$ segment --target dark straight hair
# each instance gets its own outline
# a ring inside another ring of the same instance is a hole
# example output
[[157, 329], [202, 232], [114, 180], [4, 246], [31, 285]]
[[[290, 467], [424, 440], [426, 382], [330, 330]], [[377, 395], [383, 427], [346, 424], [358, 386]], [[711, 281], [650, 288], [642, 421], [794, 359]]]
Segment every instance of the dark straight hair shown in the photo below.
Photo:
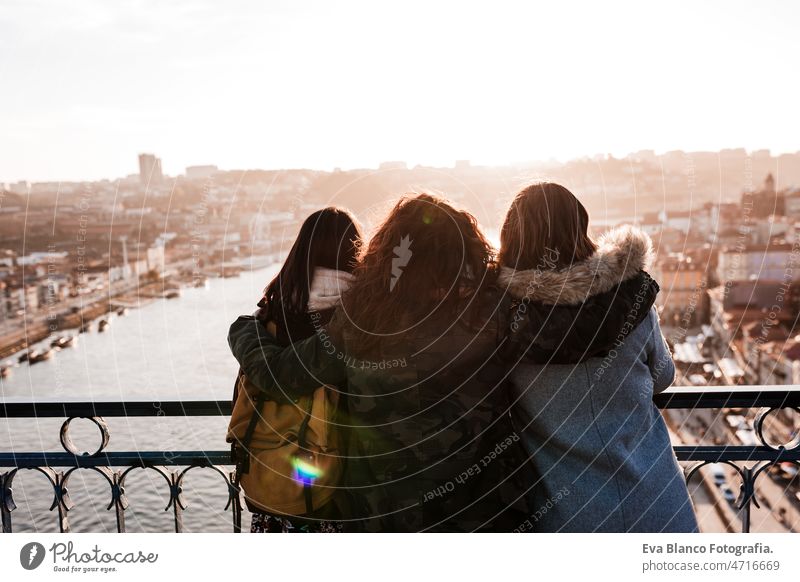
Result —
[[356, 265], [362, 237], [361, 230], [353, 216], [346, 210], [334, 207], [328, 207], [313, 213], [305, 220], [281, 270], [265, 289], [264, 298], [271, 309], [278, 304], [283, 312], [302, 313], [306, 311], [309, 298], [309, 291], [316, 267], [320, 267], [352, 273]]
[[584, 206], [567, 188], [553, 182], [543, 182], [528, 186], [518, 193], [510, 207], [501, 231], [501, 247], [498, 257], [499, 265], [519, 270], [562, 268], [586, 259], [596, 252], [597, 246], [588, 235], [589, 216]]

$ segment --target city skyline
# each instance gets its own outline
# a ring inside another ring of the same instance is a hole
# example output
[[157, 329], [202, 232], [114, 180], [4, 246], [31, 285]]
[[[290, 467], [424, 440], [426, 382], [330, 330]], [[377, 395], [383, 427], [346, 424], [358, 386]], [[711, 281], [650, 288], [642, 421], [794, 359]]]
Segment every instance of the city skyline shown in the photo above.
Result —
[[65, 6], [53, 2], [11, 2], [0, 8], [0, 31], [8, 48], [0, 59], [5, 85], [0, 116], [5, 138], [0, 145], [0, 181], [88, 181], [134, 174], [133, 154], [153, 151], [165, 161], [164, 174], [176, 175], [192, 164], [213, 163], [222, 168], [368, 168], [388, 159], [441, 167], [461, 158], [488, 165], [551, 159], [562, 161], [607, 152], [619, 157], [639, 149], [705, 151], [741, 147], [770, 150], [775, 154], [796, 152], [797, 117], [788, 116], [798, 84], [790, 63], [800, 44], [791, 29], [799, 8], [789, 3], [772, 4], [772, 13], [741, 5], [671, 3], [645, 7], [631, 2], [612, 14], [587, 2], [539, 8], [511, 2], [490, 13], [477, 5], [403, 3], [393, 10], [364, 3], [330, 6], [320, 2], [308, 14], [295, 5], [242, 3], [237, 12], [221, 12], [208, 2], [170, 4], [155, 11], [136, 1], [109, 6], [97, 1]]
[[[371, 170], [402, 169], [412, 170], [416, 167], [425, 168], [457, 168], [461, 165], [480, 167], [484, 165], [474, 160], [464, 159], [454, 159], [439, 166], [420, 164], [414, 165], [404, 160], [381, 160], [370, 166], [324, 168], [316, 167], [254, 167], [250, 168], [234, 167], [228, 168], [220, 167], [212, 161], [205, 163], [190, 163], [173, 173], [161, 172], [162, 159], [155, 151], [141, 151], [134, 156], [134, 162], [138, 159], [138, 168], [135, 163], [131, 165], [131, 170], [124, 174], [115, 176], [103, 176], [91, 179], [48, 179], [40, 180], [25, 178], [14, 180], [5, 180], [0, 175], [0, 192], [3, 186], [11, 186], [23, 183], [33, 184], [40, 183], [86, 183], [106, 181], [112, 182], [129, 179], [149, 184], [149, 180], [142, 180], [142, 158], [153, 158], [159, 169], [159, 178], [153, 181], [153, 185], [168, 179], [207, 177], [216, 172], [220, 173], [242, 171], [314, 171], [325, 172], [340, 171], [345, 172]], [[730, 147], [712, 151], [689, 151], [678, 148], [673, 150], [661, 151], [645, 148], [617, 156], [610, 152], [601, 152], [560, 160], [554, 158], [544, 159], [517, 160], [512, 162], [500, 162], [493, 164], [484, 164], [487, 168], [502, 168], [517, 165], [563, 165], [584, 160], [599, 160], [611, 157], [624, 160], [630, 158], [637, 159], [644, 154], [658, 158], [672, 153], [695, 154], [717, 154], [746, 152], [746, 156], [751, 157], [758, 154], [763, 154], [773, 158], [784, 156], [800, 156], [800, 149], [786, 152], [777, 152], [768, 148]], [[192, 176], [192, 171], [198, 175]]]

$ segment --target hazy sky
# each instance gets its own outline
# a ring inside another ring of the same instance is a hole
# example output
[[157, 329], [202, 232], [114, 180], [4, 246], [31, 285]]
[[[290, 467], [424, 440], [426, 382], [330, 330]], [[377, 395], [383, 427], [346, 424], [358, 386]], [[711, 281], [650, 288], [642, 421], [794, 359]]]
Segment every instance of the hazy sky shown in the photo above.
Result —
[[111, 178], [137, 172], [137, 153], [153, 152], [161, 157], [166, 174], [182, 173], [186, 165], [213, 163], [223, 168], [372, 167], [385, 160], [447, 165], [461, 158], [486, 163], [573, 157], [607, 151], [620, 155], [643, 148], [668, 149], [770, 148], [775, 152], [800, 151], [800, 78], [798, 74], [800, 3], [732, 2], [522, 2], [237, 2], [75, 1], [1, 0], [0, 21], [0, 181]]

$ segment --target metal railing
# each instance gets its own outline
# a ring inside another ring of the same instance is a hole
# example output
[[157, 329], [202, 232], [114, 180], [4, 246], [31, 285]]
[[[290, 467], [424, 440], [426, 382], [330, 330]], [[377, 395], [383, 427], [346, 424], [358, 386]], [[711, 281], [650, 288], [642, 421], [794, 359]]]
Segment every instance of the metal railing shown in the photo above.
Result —
[[800, 435], [795, 435], [791, 441], [780, 445], [770, 444], [766, 438], [765, 420], [776, 411], [787, 409], [800, 413], [800, 386], [773, 386], [753, 385], [730, 387], [710, 387], [703, 390], [686, 387], [674, 387], [654, 397], [655, 404], [661, 409], [685, 409], [689, 410], [734, 408], [745, 409], [761, 409], [752, 424], [758, 445], [674, 445], [677, 460], [688, 463], [684, 470], [687, 483], [704, 466], [715, 463], [723, 463], [733, 468], [741, 479], [740, 494], [737, 499], [737, 504], [742, 513], [742, 531], [747, 534], [750, 530], [751, 504], [760, 507], [755, 496], [755, 483], [770, 467], [783, 462], [790, 462], [800, 466]]
[[[12, 511], [16, 508], [12, 487], [14, 478], [20, 469], [36, 470], [47, 477], [53, 489], [53, 501], [49, 510], [57, 510], [61, 533], [70, 531], [68, 513], [74, 506], [68, 494], [68, 480], [77, 469], [90, 469], [104, 476], [111, 488], [111, 501], [106, 509], [115, 511], [117, 532], [125, 533], [125, 511], [129, 505], [125, 492], [125, 480], [134, 469], [152, 469], [164, 478], [169, 489], [169, 502], [164, 510], [172, 509], [175, 533], [183, 532], [183, 512], [187, 506], [183, 496], [183, 481], [187, 473], [194, 468], [210, 468], [220, 475], [227, 487], [228, 499], [225, 510], [231, 510], [233, 532], [241, 532], [242, 508], [240, 493], [235, 483], [235, 475], [230, 450], [130, 451], [105, 451], [111, 437], [104, 417], [198, 417], [231, 416], [231, 401], [222, 401], [135, 401], [113, 402], [7, 402], [0, 404], [0, 418], [66, 418], [60, 429], [60, 440], [65, 452], [24, 452], [0, 453], [0, 468], [12, 468], [7, 472], [0, 474], [0, 512], [2, 516], [2, 531], [9, 534], [12, 530]], [[94, 453], [81, 454], [72, 443], [69, 432], [71, 421], [77, 418], [91, 419], [101, 432], [101, 444]]]
[[[0, 474], [0, 508], [3, 532], [12, 532], [12, 513], [15, 508], [12, 486], [15, 475], [22, 469], [36, 470], [47, 477], [53, 489], [53, 500], [50, 510], [57, 510], [60, 532], [70, 532], [69, 513], [73, 506], [66, 488], [70, 477], [77, 469], [90, 469], [104, 476], [111, 488], [111, 502], [106, 509], [115, 511], [118, 532], [125, 532], [125, 511], [129, 505], [125, 492], [125, 479], [134, 469], [152, 469], [166, 480], [170, 495], [166, 510], [172, 509], [175, 532], [183, 531], [183, 511], [187, 508], [182, 493], [183, 478], [193, 468], [210, 468], [220, 475], [227, 487], [228, 501], [225, 510], [231, 510], [233, 532], [241, 532], [242, 510], [241, 495], [235, 483], [235, 474], [229, 450], [137, 451], [106, 451], [110, 436], [104, 417], [196, 417], [231, 416], [231, 401], [205, 401], [47, 402], [0, 402], [0, 418], [65, 418], [60, 435], [64, 452], [20, 452], [0, 453], [0, 468], [11, 469]], [[705, 389], [675, 387], [653, 397], [660, 409], [762, 408], [754, 423], [754, 432], [760, 444], [751, 446], [739, 445], [680, 445], [674, 447], [678, 460], [687, 463], [685, 474], [687, 482], [703, 466], [713, 463], [723, 463], [734, 468], [741, 479], [741, 489], [738, 504], [742, 512], [743, 531], [749, 532], [751, 503], [759, 504], [754, 495], [756, 481], [770, 466], [787, 461], [800, 465], [800, 437], [783, 445], [771, 445], [765, 437], [764, 424], [767, 417], [778, 410], [792, 409], [800, 413], [800, 386], [744, 386], [740, 387], [717, 387]], [[101, 430], [101, 445], [92, 453], [79, 453], [69, 437], [70, 422], [76, 418], [88, 418]]]

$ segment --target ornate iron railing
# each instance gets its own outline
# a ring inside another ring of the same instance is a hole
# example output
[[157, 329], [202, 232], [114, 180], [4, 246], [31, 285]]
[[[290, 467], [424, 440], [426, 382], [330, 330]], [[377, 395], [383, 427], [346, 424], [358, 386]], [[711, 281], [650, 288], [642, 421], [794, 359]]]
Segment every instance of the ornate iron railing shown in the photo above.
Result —
[[755, 483], [770, 467], [782, 462], [790, 462], [800, 466], [800, 435], [795, 435], [791, 441], [781, 445], [770, 444], [765, 435], [765, 420], [776, 411], [787, 409], [800, 413], [800, 386], [787, 386], [757, 386], [713, 387], [702, 390], [685, 387], [674, 387], [654, 397], [654, 401], [660, 409], [720, 409], [724, 408], [761, 409], [753, 424], [755, 435], [759, 445], [679, 445], [674, 447], [677, 459], [688, 464], [684, 470], [687, 483], [704, 466], [715, 463], [723, 463], [733, 468], [741, 479], [740, 493], [737, 499], [738, 508], [742, 511], [742, 532], [750, 532], [751, 503], [760, 507], [755, 496]]
[[[64, 452], [22, 452], [0, 453], [0, 468], [11, 469], [0, 474], [0, 508], [3, 532], [12, 532], [12, 513], [15, 508], [12, 486], [15, 475], [22, 469], [36, 470], [47, 477], [53, 489], [53, 500], [50, 510], [57, 510], [60, 532], [70, 532], [68, 515], [73, 506], [68, 493], [68, 480], [77, 469], [91, 469], [104, 476], [111, 488], [111, 501], [106, 509], [115, 511], [117, 531], [125, 532], [125, 511], [129, 505], [125, 492], [125, 479], [136, 468], [154, 470], [164, 478], [169, 488], [170, 498], [166, 510], [172, 509], [175, 532], [183, 531], [183, 512], [187, 506], [182, 494], [182, 483], [187, 472], [194, 468], [211, 468], [223, 479], [229, 493], [225, 510], [231, 510], [233, 532], [241, 532], [242, 505], [229, 450], [142, 451], [120, 452], [105, 451], [111, 437], [104, 417], [195, 417], [230, 416], [232, 403], [227, 401], [192, 401], [62, 402], [7, 402], [0, 404], [1, 418], [65, 418], [60, 435]], [[745, 386], [741, 387], [715, 387], [704, 390], [676, 387], [654, 397], [654, 401], [660, 409], [762, 408], [753, 426], [760, 445], [675, 445], [677, 460], [688, 463], [685, 470], [687, 482], [703, 466], [714, 463], [724, 463], [734, 468], [742, 480], [738, 504], [742, 512], [743, 531], [750, 531], [750, 504], [759, 504], [754, 495], [756, 480], [771, 466], [786, 460], [800, 465], [800, 436], [783, 445], [770, 445], [764, 433], [764, 422], [769, 415], [781, 409], [790, 409], [800, 412], [800, 386]], [[95, 423], [101, 433], [101, 444], [94, 453], [80, 454], [70, 439], [70, 422], [76, 418], [86, 418]]]
[[[196, 468], [210, 468], [221, 476], [227, 488], [228, 498], [225, 510], [231, 510], [233, 532], [241, 532], [242, 507], [240, 493], [236, 485], [230, 450], [199, 451], [195, 450], [169, 451], [105, 451], [111, 437], [104, 417], [196, 417], [231, 416], [231, 401], [128, 401], [123, 402], [4, 402], [0, 407], [3, 418], [67, 418], [61, 426], [60, 439], [65, 452], [26, 452], [0, 453], [0, 468], [12, 468], [7, 472], [0, 474], [0, 511], [2, 515], [2, 529], [4, 533], [12, 531], [12, 511], [16, 508], [12, 487], [14, 478], [20, 469], [35, 470], [45, 475], [52, 486], [54, 495], [50, 510], [57, 510], [60, 532], [70, 532], [68, 513], [73, 507], [67, 487], [70, 476], [78, 469], [91, 469], [104, 476], [111, 488], [111, 501], [106, 509], [115, 511], [117, 532], [125, 532], [125, 511], [129, 505], [125, 492], [125, 480], [132, 471], [138, 468], [154, 470], [164, 478], [169, 489], [169, 502], [164, 510], [172, 509], [175, 532], [183, 532], [183, 512], [187, 506], [183, 496], [183, 480], [189, 470]], [[94, 453], [80, 454], [69, 435], [70, 423], [76, 418], [88, 418], [100, 429], [101, 443]]]

